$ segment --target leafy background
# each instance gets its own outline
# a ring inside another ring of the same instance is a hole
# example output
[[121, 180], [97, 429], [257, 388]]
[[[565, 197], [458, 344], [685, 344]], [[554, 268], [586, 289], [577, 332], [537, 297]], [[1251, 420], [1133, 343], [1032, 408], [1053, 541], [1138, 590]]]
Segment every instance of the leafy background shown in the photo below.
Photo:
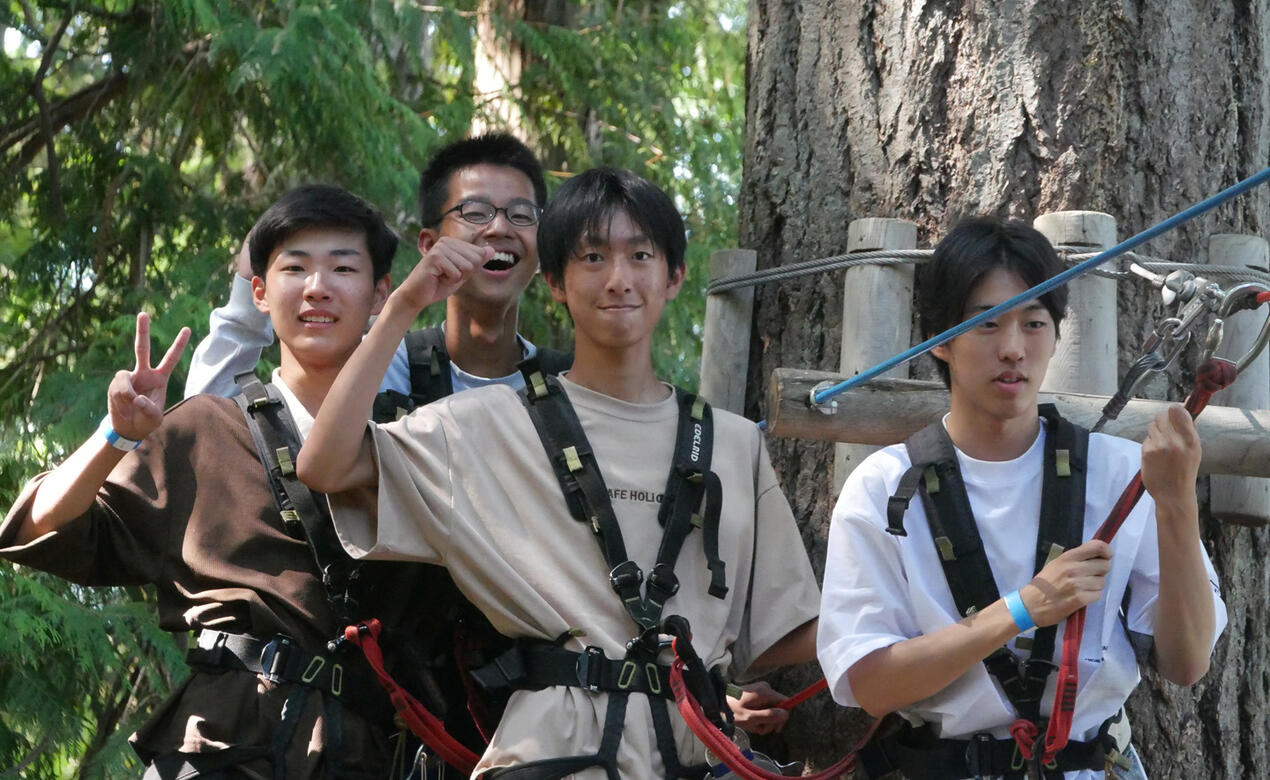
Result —
[[[736, 243], [735, 198], [739, 186], [744, 115], [744, 3], [740, 0], [468, 0], [439, 6], [416, 0], [17, 0], [0, 2], [0, 403], [0, 506], [9, 507], [28, 478], [60, 461], [93, 429], [104, 407], [104, 390], [114, 371], [130, 367], [134, 312], [154, 314], [154, 340], [165, 345], [186, 324], [205, 336], [208, 313], [227, 296], [231, 257], [257, 214], [288, 186], [309, 181], [338, 182], [377, 203], [405, 240], [393, 269], [398, 279], [415, 260], [417, 171], [439, 146], [476, 130], [504, 127], [529, 140], [550, 169], [549, 185], [597, 163], [630, 167], [673, 192], [690, 230], [688, 283], [663, 320], [655, 361], [661, 375], [689, 387], [696, 383], [707, 254]], [[155, 628], [150, 594], [141, 589], [89, 589], [0, 563], [0, 777], [133, 777], [139, 771], [125, 738], [184, 673], [180, 642]], [[522, 307], [522, 330], [540, 344], [568, 345], [568, 318], [536, 284]], [[172, 386], [184, 383], [184, 361]]]

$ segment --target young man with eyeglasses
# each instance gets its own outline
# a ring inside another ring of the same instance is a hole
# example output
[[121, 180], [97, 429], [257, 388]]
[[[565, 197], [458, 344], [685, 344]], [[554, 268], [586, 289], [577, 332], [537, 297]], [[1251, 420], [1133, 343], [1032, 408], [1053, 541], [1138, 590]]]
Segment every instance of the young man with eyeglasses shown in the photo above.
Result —
[[[517, 332], [519, 300], [538, 269], [537, 221], [547, 196], [542, 167], [528, 147], [509, 134], [494, 133], [458, 141], [438, 151], [422, 174], [419, 191], [422, 225], [417, 244], [422, 255], [482, 257], [479, 270], [471, 282], [447, 301], [445, 322], [440, 329], [414, 332], [401, 342], [379, 389], [406, 407], [457, 391], [497, 383], [524, 386], [515, 366], [540, 350]], [[240, 257], [228, 304], [212, 313], [209, 334], [195, 352], [185, 389], [186, 396], [204, 392], [220, 395], [235, 395], [234, 376], [253, 369], [273, 336], [268, 319], [259, 315], [250, 303], [250, 269]], [[431, 365], [412, 365], [407, 343], [418, 339]], [[545, 350], [540, 359], [548, 366], [567, 367], [567, 356]], [[443, 372], [439, 384], [428, 384], [439, 368]]]

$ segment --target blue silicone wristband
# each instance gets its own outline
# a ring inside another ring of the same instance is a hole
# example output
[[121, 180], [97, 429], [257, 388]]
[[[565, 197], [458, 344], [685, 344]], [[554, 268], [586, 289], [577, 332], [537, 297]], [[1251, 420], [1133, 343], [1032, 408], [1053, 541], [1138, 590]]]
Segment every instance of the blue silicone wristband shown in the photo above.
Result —
[[1035, 624], [1027, 610], [1020, 595], [1018, 589], [1004, 596], [1005, 603], [1020, 632], [1025, 632], [1035, 628]]
[[110, 415], [108, 413], [103, 419], [99, 427], [99, 430], [105, 438], [108, 443], [114, 448], [126, 452], [134, 450], [140, 446], [141, 441], [135, 441], [122, 436], [113, 430], [111, 423]]

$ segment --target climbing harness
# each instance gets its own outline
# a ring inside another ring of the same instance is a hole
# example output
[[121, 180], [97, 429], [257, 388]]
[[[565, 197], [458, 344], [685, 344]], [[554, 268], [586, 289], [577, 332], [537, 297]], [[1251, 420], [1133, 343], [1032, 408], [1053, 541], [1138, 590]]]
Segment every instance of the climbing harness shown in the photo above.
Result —
[[657, 662], [662, 646], [659, 635], [664, 607], [680, 588], [674, 568], [686, 540], [694, 529], [700, 529], [709, 573], [709, 595], [723, 600], [728, 592], [724, 563], [718, 556], [719, 517], [722, 499], [721, 483], [710, 468], [713, 445], [711, 410], [703, 399], [680, 390], [675, 391], [680, 413], [674, 455], [658, 516], [663, 532], [654, 568], [646, 575], [629, 556], [600, 469], [581, 425], [559, 381], [542, 370], [536, 360], [521, 364], [526, 386], [521, 398], [552, 464], [571, 516], [591, 529], [610, 570], [610, 584], [638, 631], [621, 659], [608, 659], [601, 648], [590, 646], [578, 654], [557, 646], [574, 635], [566, 632], [556, 643], [524, 642], [476, 675], [484, 685], [531, 689], [563, 684], [609, 694], [602, 739], [596, 754], [549, 758], [491, 772], [491, 777], [521, 780], [556, 779], [592, 766], [602, 768], [611, 780], [618, 780], [617, 757], [629, 696], [635, 692], [649, 697], [654, 733], [667, 778], [698, 777], [704, 768], [680, 765], [668, 709], [671, 690], [669, 671]]
[[[914, 495], [920, 495], [928, 526], [959, 615], [971, 616], [1000, 598], [959, 468], [956, 451], [942, 423], [937, 421], [911, 436], [905, 443], [911, 465], [901, 477], [887, 507], [887, 531], [896, 536], [907, 536], [902, 522]], [[1045, 404], [1038, 410], [1046, 425], [1041, 501], [1033, 571], [1038, 572], [1059, 554], [1080, 544], [1084, 514], [1089, 432], [1063, 419], [1053, 405]], [[997, 740], [988, 733], [975, 734], [968, 740], [943, 740], [907, 725], [894, 735], [896, 758], [901, 767], [922, 777], [958, 777], [1022, 773], [1026, 759], [1009, 740]], [[1004, 645], [982, 660], [986, 669], [997, 682], [1022, 722], [1035, 723], [1040, 720], [1040, 702], [1053, 666], [1057, 626], [1039, 627], [1031, 638], [1015, 638], [1016, 648], [1029, 651], [1026, 661]], [[1037, 774], [1058, 777], [1063, 769], [1102, 766], [1107, 746], [1098, 741], [1077, 745], [1048, 767], [1033, 767]]]
[[[390, 587], [396, 593], [407, 582], [414, 593], [425, 593], [438, 604], [465, 604], [446, 572], [439, 567], [416, 564], [368, 564], [352, 560], [340, 543], [323, 499], [298, 480], [294, 466], [301, 445], [295, 425], [277, 388], [260, 382], [252, 372], [235, 378], [242, 392], [234, 397], [246, 420], [288, 534], [307, 543], [339, 627], [364, 619], [361, 603], [386, 603], [383, 595]], [[282, 634], [268, 641], [204, 629], [188, 660], [194, 665], [250, 671], [315, 690], [347, 704], [376, 723], [392, 726], [393, 708], [389, 696], [361, 657], [345, 652], [339, 636], [328, 643], [325, 652], [309, 652]], [[396, 616], [390, 650], [397, 669], [408, 670], [410, 687], [427, 692], [439, 712], [463, 713], [461, 707], [446, 706], [462, 697], [462, 691], [450, 690], [448, 669], [436, 669], [437, 646], [447, 639], [432, 625], [449, 625], [452, 615], [436, 615], [433, 623], [408, 622], [411, 613], [403, 612]], [[289, 707], [286, 714], [298, 716], [299, 705]], [[338, 727], [339, 720], [328, 713], [328, 721]], [[289, 738], [274, 741], [283, 748]], [[472, 730], [459, 720], [456, 725]]]

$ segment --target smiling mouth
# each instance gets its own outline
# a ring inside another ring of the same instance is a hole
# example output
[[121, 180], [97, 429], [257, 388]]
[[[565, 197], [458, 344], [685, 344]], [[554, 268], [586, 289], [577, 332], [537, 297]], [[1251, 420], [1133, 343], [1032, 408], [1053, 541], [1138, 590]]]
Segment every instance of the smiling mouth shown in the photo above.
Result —
[[509, 270], [517, 265], [519, 261], [519, 257], [512, 253], [503, 251], [499, 251], [494, 254], [491, 260], [487, 261], [483, 266], [484, 269], [494, 271], [502, 271]]
[[332, 323], [336, 320], [334, 317], [327, 315], [301, 315], [300, 320], [309, 323]]

